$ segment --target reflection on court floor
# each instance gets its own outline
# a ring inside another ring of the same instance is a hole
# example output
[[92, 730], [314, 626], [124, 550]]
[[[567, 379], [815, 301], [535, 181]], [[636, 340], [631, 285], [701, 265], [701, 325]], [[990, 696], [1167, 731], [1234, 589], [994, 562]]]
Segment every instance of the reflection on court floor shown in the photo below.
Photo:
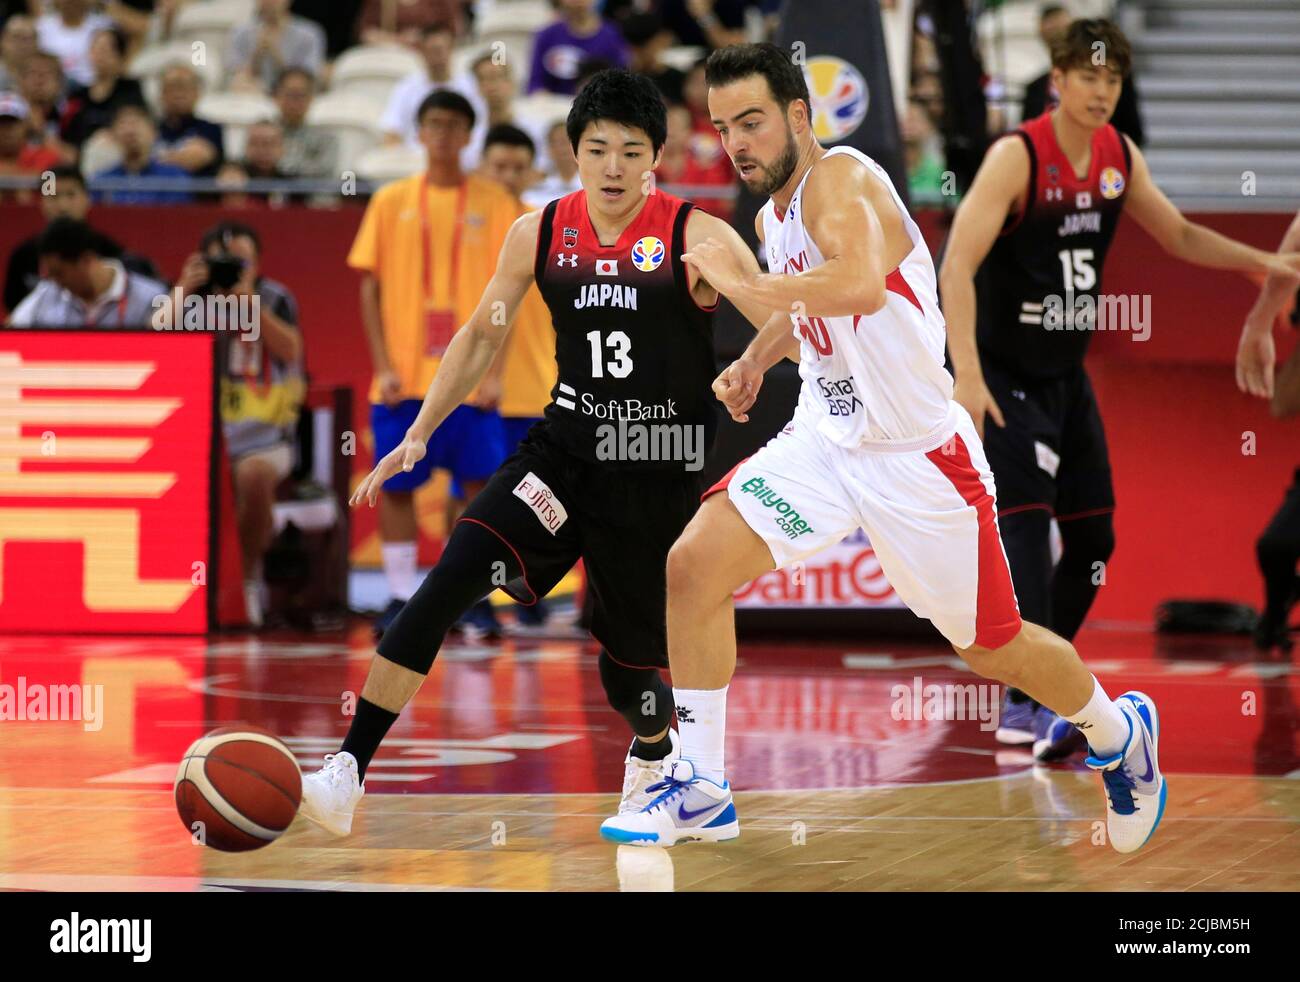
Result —
[[[0, 889], [353, 890], [711, 890], [1300, 889], [1300, 795], [1295, 665], [1257, 661], [1245, 641], [1165, 642], [1148, 633], [1086, 630], [1078, 646], [1108, 689], [1139, 688], [1159, 699], [1164, 728], [1161, 762], [1170, 779], [1169, 810], [1155, 841], [1135, 856], [1119, 856], [1104, 842], [1101, 788], [1080, 763], [1035, 767], [1027, 751], [999, 748], [983, 712], [992, 697], [947, 649], [917, 642], [744, 644], [729, 699], [728, 770], [736, 788], [743, 835], [733, 843], [659, 850], [609, 846], [595, 832], [616, 803], [629, 734], [605, 703], [593, 647], [569, 640], [521, 640], [449, 647], [373, 763], [353, 836], [337, 840], [299, 820], [279, 842], [254, 854], [226, 855], [192, 845], [171, 802], [171, 783], [181, 751], [205, 730], [239, 721], [263, 726], [282, 736], [306, 768], [338, 747], [370, 659], [369, 637], [361, 630], [334, 639], [0, 638], [0, 710], [23, 692], [58, 686], [103, 686], [102, 719], [0, 721]], [[946, 694], [942, 720], [898, 708], [922, 693]]]

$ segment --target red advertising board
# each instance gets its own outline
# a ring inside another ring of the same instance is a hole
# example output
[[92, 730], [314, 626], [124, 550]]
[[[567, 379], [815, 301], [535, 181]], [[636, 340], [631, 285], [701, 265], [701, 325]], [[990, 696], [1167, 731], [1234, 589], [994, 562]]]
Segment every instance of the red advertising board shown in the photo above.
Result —
[[210, 533], [213, 447], [213, 335], [95, 330], [53, 331], [0, 331], [0, 631], [199, 633], [207, 629], [212, 537]]

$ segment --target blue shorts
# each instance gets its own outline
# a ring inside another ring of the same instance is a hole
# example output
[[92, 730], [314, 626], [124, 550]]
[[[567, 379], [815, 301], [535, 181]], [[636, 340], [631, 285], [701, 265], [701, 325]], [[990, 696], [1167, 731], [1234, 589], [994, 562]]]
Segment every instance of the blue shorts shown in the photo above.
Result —
[[[501, 463], [514, 452], [532, 427], [540, 421], [542, 417], [501, 417], [505, 449]], [[454, 475], [449, 490], [450, 497], [463, 501], [465, 497], [464, 491], [460, 482]]]
[[[461, 405], [454, 410], [432, 435], [426, 455], [408, 472], [400, 472], [384, 483], [383, 488], [390, 491], [412, 491], [426, 483], [434, 469], [450, 470], [454, 480], [465, 481], [483, 480], [491, 476], [508, 454], [504, 438], [502, 419], [496, 411]], [[422, 400], [403, 400], [392, 408], [381, 404], [371, 404], [371, 420], [376, 462], [399, 445], [418, 414]]]

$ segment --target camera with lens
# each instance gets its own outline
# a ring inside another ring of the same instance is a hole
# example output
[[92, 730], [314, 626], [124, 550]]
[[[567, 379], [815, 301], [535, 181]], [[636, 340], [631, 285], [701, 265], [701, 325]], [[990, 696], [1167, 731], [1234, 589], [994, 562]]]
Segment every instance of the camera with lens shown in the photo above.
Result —
[[245, 264], [244, 260], [228, 252], [224, 251], [213, 256], [205, 257], [209, 272], [209, 278], [204, 289], [209, 292], [216, 290], [226, 291], [234, 287], [243, 274]]

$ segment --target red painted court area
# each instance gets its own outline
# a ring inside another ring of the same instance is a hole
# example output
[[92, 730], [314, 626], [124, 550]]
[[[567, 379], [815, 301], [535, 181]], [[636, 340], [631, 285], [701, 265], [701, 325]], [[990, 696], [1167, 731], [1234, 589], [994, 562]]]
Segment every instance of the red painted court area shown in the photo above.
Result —
[[[170, 788], [176, 763], [189, 743], [216, 726], [240, 722], [263, 726], [285, 739], [308, 770], [337, 748], [349, 724], [348, 708], [360, 692], [372, 649], [366, 629], [360, 627], [332, 640], [279, 637], [171, 638], [9, 637], [0, 639], [0, 685], [15, 707], [21, 686], [103, 685], [97, 721], [10, 719], [3, 724], [5, 753], [0, 753], [0, 791], [27, 788]], [[993, 739], [999, 693], [969, 672], [951, 651], [936, 644], [864, 638], [861, 644], [768, 641], [741, 644], [739, 669], [729, 691], [728, 770], [739, 790], [801, 790], [912, 785], [1010, 775], [1032, 767], [1028, 752], [1000, 747]], [[573, 640], [511, 640], [445, 646], [427, 683], [392, 731], [367, 777], [368, 794], [617, 793], [630, 733], [604, 701], [592, 645]], [[1300, 676], [1293, 661], [1261, 661], [1244, 638], [1168, 639], [1153, 633], [1088, 629], [1077, 645], [1112, 696], [1136, 687], [1157, 699], [1163, 720], [1162, 767], [1171, 774], [1285, 776], [1300, 769], [1297, 705]], [[933, 719], [940, 699], [947, 719]]]

